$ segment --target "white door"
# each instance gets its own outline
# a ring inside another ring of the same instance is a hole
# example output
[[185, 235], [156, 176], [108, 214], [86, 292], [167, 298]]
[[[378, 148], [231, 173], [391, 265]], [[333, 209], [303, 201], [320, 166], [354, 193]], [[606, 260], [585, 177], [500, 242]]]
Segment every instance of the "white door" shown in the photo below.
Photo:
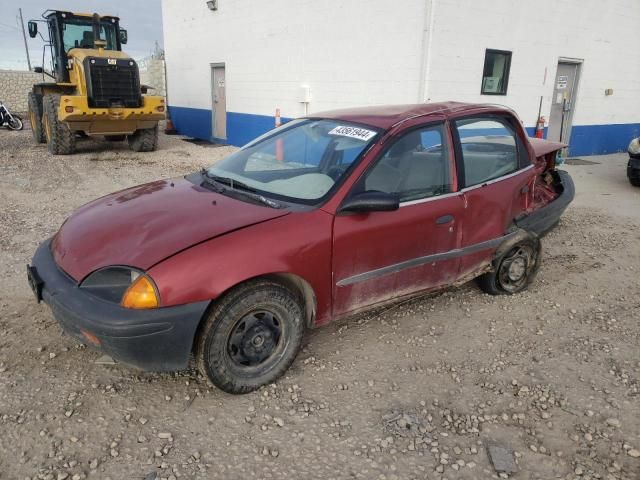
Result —
[[226, 140], [227, 136], [226, 129], [226, 95], [225, 72], [225, 66], [218, 64], [212, 66], [212, 104], [212, 136], [216, 139]]

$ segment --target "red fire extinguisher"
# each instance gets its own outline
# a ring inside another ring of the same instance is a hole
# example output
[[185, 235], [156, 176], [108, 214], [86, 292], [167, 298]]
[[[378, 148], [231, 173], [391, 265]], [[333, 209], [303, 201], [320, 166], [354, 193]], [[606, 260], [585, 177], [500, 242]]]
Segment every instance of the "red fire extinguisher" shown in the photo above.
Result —
[[538, 138], [542, 139], [543, 138], [545, 122], [545, 118], [542, 116], [540, 116], [536, 124], [535, 133], [535, 137]]

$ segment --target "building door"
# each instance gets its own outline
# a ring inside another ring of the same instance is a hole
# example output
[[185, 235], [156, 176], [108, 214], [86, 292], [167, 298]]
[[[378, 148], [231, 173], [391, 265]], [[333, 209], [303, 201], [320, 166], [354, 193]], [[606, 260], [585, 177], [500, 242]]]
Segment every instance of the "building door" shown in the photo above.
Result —
[[212, 74], [211, 73], [212, 84], [212, 135], [214, 139], [226, 140], [227, 136], [226, 129], [226, 95], [225, 72], [225, 68], [224, 64], [211, 64]]
[[554, 141], [569, 142], [571, 132], [573, 112], [576, 101], [576, 90], [579, 73], [580, 63], [560, 61], [558, 64], [552, 100], [547, 139]]

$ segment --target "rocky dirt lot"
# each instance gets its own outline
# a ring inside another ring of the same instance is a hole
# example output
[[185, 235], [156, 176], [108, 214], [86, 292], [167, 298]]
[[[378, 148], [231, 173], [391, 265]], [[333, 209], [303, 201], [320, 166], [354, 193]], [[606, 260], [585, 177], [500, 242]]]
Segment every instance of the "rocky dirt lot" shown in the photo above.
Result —
[[[246, 396], [230, 396], [212, 387], [193, 370], [176, 374], [148, 374], [123, 367], [94, 364], [101, 355], [62, 335], [46, 305], [36, 304], [26, 282], [25, 267], [39, 242], [53, 234], [70, 211], [101, 194], [162, 177], [179, 176], [215, 161], [232, 149], [199, 146], [177, 137], [162, 137], [159, 152], [135, 155], [123, 144], [87, 142], [74, 157], [51, 157], [42, 145], [34, 146], [29, 132], [0, 131], [0, 479], [22, 480], [199, 478], [382, 479], [499, 478], [488, 451], [503, 446], [507, 463], [513, 458], [513, 479], [640, 479], [640, 192], [626, 184], [623, 154], [598, 159], [603, 164], [570, 166], [580, 192], [558, 227], [543, 240], [544, 258], [540, 274], [529, 292], [511, 297], [489, 297], [471, 284], [362, 315], [308, 333], [304, 348], [289, 373], [276, 383]], [[620, 216], [615, 203], [624, 203], [635, 216]]]

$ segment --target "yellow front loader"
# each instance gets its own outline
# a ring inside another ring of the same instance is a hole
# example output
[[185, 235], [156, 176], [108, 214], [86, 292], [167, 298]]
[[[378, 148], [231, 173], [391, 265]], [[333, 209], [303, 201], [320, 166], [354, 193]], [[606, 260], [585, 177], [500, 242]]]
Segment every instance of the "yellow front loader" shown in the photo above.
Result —
[[[165, 101], [163, 97], [146, 95], [148, 87], [141, 85], [138, 67], [135, 61], [120, 49], [127, 41], [127, 31], [119, 27], [118, 17], [47, 10], [42, 14], [43, 20], [31, 20], [28, 24], [30, 37], [35, 38], [38, 33], [38, 24], [46, 24], [48, 39], [41, 35], [45, 43], [44, 50], [49, 49], [51, 53], [51, 72], [40, 66], [34, 70], [43, 74], [43, 82], [34, 85], [28, 99], [30, 121], [34, 139], [40, 143], [46, 143], [51, 154], [70, 154], [74, 152], [77, 139], [84, 136], [102, 136], [111, 141], [122, 141], [126, 138], [131, 149], [135, 151], [154, 151], [157, 145], [159, 121], [165, 118]], [[45, 81], [44, 75], [49, 75], [51, 81]]]

